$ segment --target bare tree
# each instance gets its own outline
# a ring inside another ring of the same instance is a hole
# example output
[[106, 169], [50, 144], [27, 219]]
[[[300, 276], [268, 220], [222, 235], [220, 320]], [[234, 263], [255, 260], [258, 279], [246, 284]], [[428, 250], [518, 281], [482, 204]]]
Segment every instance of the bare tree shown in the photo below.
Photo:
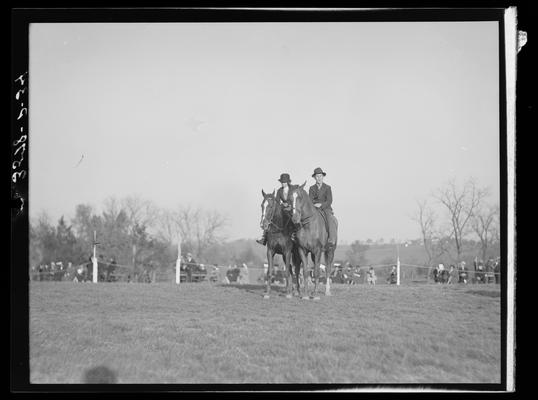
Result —
[[442, 234], [436, 227], [436, 216], [433, 210], [429, 206], [426, 200], [417, 202], [418, 208], [417, 214], [413, 218], [420, 226], [423, 244], [427, 255], [427, 265], [431, 266], [433, 262], [448, 252], [446, 237], [446, 235]]
[[104, 200], [103, 205], [103, 216], [111, 220], [115, 220], [118, 216], [122, 210], [120, 203], [115, 197], [111, 196]]
[[122, 208], [126, 213], [129, 220], [132, 225], [136, 225], [150, 227], [154, 227], [158, 213], [158, 209], [156, 207], [151, 201], [143, 199], [138, 196], [128, 196], [120, 202]]
[[460, 261], [463, 250], [463, 240], [468, 232], [469, 224], [471, 220], [482, 201], [488, 194], [488, 190], [484, 188], [479, 188], [473, 179], [468, 179], [460, 189], [454, 180], [450, 180], [445, 187], [438, 190], [435, 196], [440, 203], [445, 206], [449, 216], [451, 231], [451, 236], [454, 241], [456, 252], [456, 261]]
[[491, 244], [495, 242], [498, 236], [499, 231], [498, 227], [499, 219], [499, 205], [489, 206], [490, 207], [485, 206], [476, 211], [471, 223], [472, 228], [478, 237], [480, 241], [481, 246], [482, 260], [486, 260], [488, 250], [491, 246]]
[[165, 242], [170, 246], [175, 245], [179, 238], [179, 229], [177, 219], [177, 215], [173, 212], [167, 209], [163, 209], [159, 211], [157, 219], [158, 228], [157, 229], [157, 235], [161, 240]]
[[226, 224], [226, 218], [216, 211], [207, 211], [199, 208], [193, 209], [190, 207], [179, 207], [176, 212], [169, 212], [165, 211], [161, 213], [160, 222], [160, 235], [171, 242], [177, 239], [177, 232], [181, 236], [182, 242], [187, 249], [195, 254], [196, 258], [202, 258], [207, 248], [223, 239], [219, 234], [221, 230]]
[[121, 207], [126, 213], [129, 224], [129, 230], [131, 239], [132, 257], [132, 263], [136, 270], [136, 262], [139, 249], [139, 243], [142, 238], [142, 233], [148, 227], [155, 227], [158, 211], [151, 201], [143, 199], [137, 196], [129, 196], [121, 200]]

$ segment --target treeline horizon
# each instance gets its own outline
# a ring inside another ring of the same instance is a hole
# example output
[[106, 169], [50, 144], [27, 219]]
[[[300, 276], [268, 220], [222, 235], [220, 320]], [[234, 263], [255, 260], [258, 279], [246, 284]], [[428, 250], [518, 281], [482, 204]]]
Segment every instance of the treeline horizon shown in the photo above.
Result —
[[[191, 253], [197, 262], [207, 264], [260, 266], [266, 263], [265, 248], [256, 243], [255, 238], [227, 239], [222, 233], [228, 219], [219, 212], [180, 205], [174, 210], [159, 207], [150, 201], [137, 196], [128, 196], [121, 199], [110, 197], [104, 201], [101, 211], [88, 204], [80, 204], [75, 207], [75, 215], [69, 219], [62, 215], [55, 224], [44, 210], [37, 217], [30, 219], [30, 267], [60, 261], [65, 265], [70, 262], [75, 265], [89, 262], [92, 254], [95, 231], [97, 242], [97, 254], [100, 260], [130, 266], [136, 270], [145, 269], [165, 269], [174, 267], [178, 252], [178, 241], [181, 236], [181, 255]], [[469, 180], [461, 190], [453, 182], [444, 190], [437, 193], [446, 204], [448, 212], [444, 217], [434, 214], [426, 201], [418, 202], [418, 213], [411, 218], [418, 223], [423, 237], [398, 241], [392, 237], [388, 242], [384, 238], [355, 240], [348, 244], [341, 244], [335, 262], [363, 265], [371, 263], [373, 258], [382, 263], [395, 262], [394, 249], [398, 248], [403, 250], [408, 246], [418, 246], [422, 249], [409, 256], [405, 262], [431, 266], [437, 263], [453, 263], [498, 257], [500, 250], [499, 207], [482, 202], [487, 193]], [[383, 248], [389, 250], [373, 256], [372, 250]], [[450, 215], [451, 210], [457, 211], [456, 215]]]

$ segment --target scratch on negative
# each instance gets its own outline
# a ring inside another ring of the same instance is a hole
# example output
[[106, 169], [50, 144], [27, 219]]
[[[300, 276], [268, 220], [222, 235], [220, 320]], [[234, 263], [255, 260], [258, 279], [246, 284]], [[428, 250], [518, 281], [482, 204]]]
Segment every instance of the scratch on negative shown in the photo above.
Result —
[[84, 154], [82, 154], [81, 158], [75, 167], [75, 168], [79, 166], [82, 161], [84, 157]]

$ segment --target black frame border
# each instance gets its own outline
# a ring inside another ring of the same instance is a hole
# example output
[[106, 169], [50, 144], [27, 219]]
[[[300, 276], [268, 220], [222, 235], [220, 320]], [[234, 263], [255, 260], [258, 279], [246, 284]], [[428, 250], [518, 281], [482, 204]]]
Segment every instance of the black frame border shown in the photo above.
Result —
[[[424, 389], [456, 391], [506, 391], [507, 279], [507, 184], [507, 117], [504, 8], [407, 8], [354, 10], [246, 9], [167, 8], [119, 8], [19, 8], [11, 10], [11, 107], [10, 164], [15, 160], [13, 143], [21, 137], [20, 126], [30, 135], [27, 118], [16, 119], [20, 114], [21, 102], [27, 101], [27, 92], [16, 101], [14, 96], [21, 87], [15, 79], [28, 71], [29, 27], [31, 23], [112, 23], [157, 22], [161, 23], [238, 22], [359, 22], [480, 21], [497, 21], [499, 30], [499, 108], [501, 236], [501, 261], [502, 265], [501, 282], [501, 384], [313, 384], [227, 384], [205, 385], [192, 384], [172, 385], [131, 385], [127, 384], [111, 385], [29, 384], [29, 314], [28, 256], [29, 252], [28, 177], [13, 183], [10, 169], [11, 193], [10, 299], [11, 369], [11, 390], [17, 392], [116, 392], [229, 391], [233, 392], [252, 391], [308, 391], [350, 389], [368, 390], [378, 388], [391, 390], [406, 389]], [[28, 171], [28, 147], [20, 168]], [[22, 213], [20, 197], [23, 201]]]

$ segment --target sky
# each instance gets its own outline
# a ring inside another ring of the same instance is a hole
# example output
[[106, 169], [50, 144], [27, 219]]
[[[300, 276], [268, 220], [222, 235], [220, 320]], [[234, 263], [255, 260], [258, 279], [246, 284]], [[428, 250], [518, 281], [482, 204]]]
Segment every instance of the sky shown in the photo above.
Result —
[[320, 166], [327, 174], [324, 181], [332, 187], [334, 212], [339, 222], [339, 243], [368, 238], [420, 238], [419, 225], [410, 217], [417, 212], [417, 201], [428, 198], [451, 178], [461, 183], [469, 177], [490, 188], [492, 204], [499, 199], [499, 133], [498, 22], [350, 22], [334, 23], [32, 23], [30, 28], [29, 111], [29, 200], [30, 218], [44, 211], [53, 219], [74, 216], [76, 204], [92, 204], [98, 211], [106, 198], [138, 195], [166, 209], [189, 206], [218, 211], [227, 217], [226, 238], [231, 239], [259, 237], [261, 190], [269, 192], [279, 187], [279, 174], [289, 172], [293, 183], [314, 185], [313, 170]]

